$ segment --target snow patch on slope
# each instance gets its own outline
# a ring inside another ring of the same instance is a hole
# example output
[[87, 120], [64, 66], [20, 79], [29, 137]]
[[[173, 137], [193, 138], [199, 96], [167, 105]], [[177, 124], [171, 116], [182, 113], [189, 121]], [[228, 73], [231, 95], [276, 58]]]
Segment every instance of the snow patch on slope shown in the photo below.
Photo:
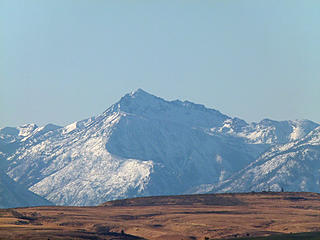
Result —
[[71, 132], [77, 128], [77, 122], [73, 122], [75, 123], [72, 123], [66, 126], [64, 129], [63, 133], [66, 133], [64, 134]]
[[39, 127], [35, 124], [26, 124], [24, 125], [23, 125], [19, 127], [18, 126], [19, 132], [19, 136], [26, 137], [30, 135], [30, 133], [31, 135], [33, 131]]
[[150, 179], [153, 167], [153, 161], [144, 161], [133, 159], [120, 159], [105, 152], [102, 156], [88, 156], [75, 157], [69, 164], [59, 171], [45, 178], [41, 181], [31, 187], [30, 190], [54, 202], [59, 205], [73, 204], [78, 206], [85, 205], [96, 205], [105, 201], [127, 197], [127, 194], [130, 189], [137, 189], [137, 193], [142, 192]]

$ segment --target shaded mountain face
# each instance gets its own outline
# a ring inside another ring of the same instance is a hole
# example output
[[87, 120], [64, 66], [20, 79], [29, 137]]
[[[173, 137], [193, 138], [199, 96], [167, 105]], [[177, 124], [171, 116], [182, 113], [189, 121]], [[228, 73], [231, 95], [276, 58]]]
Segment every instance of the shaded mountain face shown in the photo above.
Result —
[[[166, 101], [140, 89], [125, 96], [100, 115], [62, 127], [51, 125], [39, 128], [31, 123], [20, 128], [0, 129], [0, 140], [4, 145], [1, 149], [3, 168], [11, 178], [43, 197], [59, 205], [95, 205], [110, 200], [137, 196], [179, 194], [191, 192], [203, 185], [217, 186], [258, 159], [262, 153], [273, 147], [302, 139], [319, 125], [308, 120], [298, 121], [286, 121], [280, 122], [269, 120], [248, 124], [244, 120], [229, 117], [215, 110], [186, 101]], [[13, 144], [10, 151], [6, 144]]]
[[46, 206], [53, 205], [52, 203], [28, 190], [23, 186], [15, 182], [2, 171], [0, 171], [0, 208], [10, 208], [30, 206]]
[[24, 142], [29, 135], [44, 134], [50, 130], [54, 130], [60, 127], [50, 124], [42, 128], [38, 128], [35, 124], [29, 124], [18, 128], [8, 127], [0, 129], [0, 208], [10, 208], [32, 206], [44, 206], [53, 205], [53, 203], [38, 195], [30, 191], [29, 191], [27, 187], [12, 180], [5, 172], [8, 166], [7, 158], [16, 152], [18, 148], [24, 145]]

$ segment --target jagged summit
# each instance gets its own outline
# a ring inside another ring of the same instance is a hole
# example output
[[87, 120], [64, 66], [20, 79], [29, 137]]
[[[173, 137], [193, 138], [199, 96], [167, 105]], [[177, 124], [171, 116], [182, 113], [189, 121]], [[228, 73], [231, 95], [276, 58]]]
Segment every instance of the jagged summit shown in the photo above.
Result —
[[121, 109], [119, 110], [127, 111], [131, 111], [136, 107], [140, 108], [144, 108], [148, 106], [152, 107], [156, 106], [160, 104], [164, 104], [166, 102], [165, 100], [161, 98], [151, 94], [139, 88], [137, 90], [127, 94], [123, 97], [122, 97], [118, 103], [119, 103]]
[[178, 99], [171, 101], [166, 100], [162, 98], [156, 96], [143, 90], [143, 89], [140, 88], [128, 94], [127, 94], [122, 98], [126, 99], [129, 97], [134, 101], [146, 101], [145, 104], [151, 105], [152, 103], [159, 102], [163, 103], [170, 104], [184, 108], [187, 108], [191, 110], [208, 111], [219, 113], [221, 114], [220, 112], [214, 109], [211, 109], [206, 107], [202, 104], [193, 103], [193, 102], [186, 100], [182, 101]]
[[157, 97], [153, 95], [140, 88], [139, 88], [136, 90], [131, 92], [129, 95], [133, 96], [133, 97], [145, 95], [143, 96], [150, 96]]
[[132, 113], [137, 112], [137, 111], [147, 107], [148, 106], [157, 105], [158, 103], [156, 102], [162, 102], [166, 101], [164, 100], [149, 93], [148, 93], [140, 88], [136, 90], [126, 94], [117, 102], [105, 111], [105, 113], [109, 114], [111, 112], [121, 112]]
[[137, 89], [137, 90], [127, 94], [103, 113], [107, 116], [112, 113], [119, 112], [131, 115], [134, 115], [150, 119], [155, 119], [173, 122], [177, 122], [188, 125], [207, 128], [215, 126], [221, 126], [224, 120], [231, 118], [214, 109], [206, 108], [204, 105], [193, 103], [189, 101], [183, 101], [177, 100], [169, 101], [151, 94], [141, 89]]

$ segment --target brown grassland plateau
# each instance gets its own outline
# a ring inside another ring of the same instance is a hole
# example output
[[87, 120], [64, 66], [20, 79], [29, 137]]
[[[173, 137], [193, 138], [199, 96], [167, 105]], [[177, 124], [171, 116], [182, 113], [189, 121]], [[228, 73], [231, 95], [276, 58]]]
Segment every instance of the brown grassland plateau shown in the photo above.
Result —
[[215, 194], [148, 197], [111, 201], [95, 207], [76, 207], [56, 206], [7, 209], [0, 209], [0, 239], [142, 239], [165, 239], [169, 240], [222, 239], [237, 238], [250, 239], [261, 236], [272, 236], [285, 233], [289, 235], [301, 232], [320, 232], [320, 194], [312, 193], [284, 193], [265, 192], [261, 193]]

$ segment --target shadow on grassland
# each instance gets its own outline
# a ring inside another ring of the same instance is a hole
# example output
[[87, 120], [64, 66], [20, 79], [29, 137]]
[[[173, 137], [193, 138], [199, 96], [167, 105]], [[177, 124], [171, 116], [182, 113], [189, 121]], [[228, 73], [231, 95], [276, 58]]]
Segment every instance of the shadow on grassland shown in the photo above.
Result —
[[307, 232], [309, 233], [304, 233], [286, 234], [280, 234], [264, 237], [247, 237], [231, 238], [229, 239], [247, 240], [320, 240], [320, 232]]

